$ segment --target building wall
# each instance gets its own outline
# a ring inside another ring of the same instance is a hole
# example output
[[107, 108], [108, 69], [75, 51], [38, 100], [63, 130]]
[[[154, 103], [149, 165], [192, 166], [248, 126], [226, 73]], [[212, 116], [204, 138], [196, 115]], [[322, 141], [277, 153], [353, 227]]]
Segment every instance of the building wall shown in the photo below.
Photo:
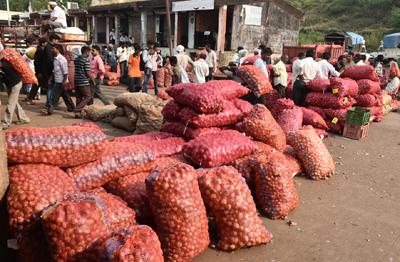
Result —
[[271, 47], [274, 53], [281, 53], [283, 45], [297, 45], [299, 36], [300, 25], [301, 21], [300, 20], [269, 1], [253, 4], [254, 5], [263, 7], [262, 18], [262, 23], [260, 26], [252, 25], [244, 25], [244, 17], [241, 17], [243, 6], [239, 5], [235, 7], [233, 17], [232, 44], [232, 50], [235, 50], [239, 46], [244, 46], [250, 51], [262, 44], [266, 44], [267, 46]]

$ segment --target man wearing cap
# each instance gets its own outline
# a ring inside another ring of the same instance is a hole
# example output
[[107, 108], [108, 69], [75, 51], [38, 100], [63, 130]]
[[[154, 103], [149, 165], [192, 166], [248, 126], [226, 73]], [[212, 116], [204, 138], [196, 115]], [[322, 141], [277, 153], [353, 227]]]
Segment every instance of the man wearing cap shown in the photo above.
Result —
[[46, 21], [44, 21], [43, 25], [46, 30], [50, 29], [61, 28], [66, 28], [67, 26], [66, 16], [64, 10], [60, 7], [58, 5], [55, 1], [49, 1], [49, 5], [51, 9], [50, 19]]

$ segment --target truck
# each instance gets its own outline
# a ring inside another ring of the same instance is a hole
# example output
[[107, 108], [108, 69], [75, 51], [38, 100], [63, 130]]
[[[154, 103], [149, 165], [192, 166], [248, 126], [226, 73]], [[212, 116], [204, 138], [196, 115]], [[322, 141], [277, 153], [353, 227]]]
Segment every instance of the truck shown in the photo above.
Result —
[[[70, 90], [74, 89], [74, 61], [76, 57], [80, 55], [81, 47], [88, 44], [86, 40], [85, 34], [78, 28], [72, 27], [67, 27], [69, 28], [56, 30], [52, 32], [60, 36], [60, 40], [59, 44], [63, 46], [64, 51], [64, 55], [68, 62], [69, 72], [68, 79], [69, 77], [69, 82], [66, 87], [66, 89]], [[42, 36], [41, 31], [41, 27], [33, 25], [22, 26], [18, 25], [14, 25], [12, 26], [0, 26], [0, 34], [5, 43], [5, 47], [10, 49], [14, 49], [18, 51], [22, 54], [24, 54], [27, 47], [25, 41], [29, 37], [33, 37], [37, 38]]]
[[331, 61], [329, 61], [333, 63], [337, 62], [338, 58], [342, 55], [344, 54], [345, 49], [343, 45], [329, 44], [315, 44], [314, 45], [310, 45], [288, 46], [283, 46], [283, 54], [284, 54], [288, 55], [290, 60], [293, 60], [293, 58], [297, 57], [299, 53], [303, 52], [304, 54], [309, 49], [315, 50], [316, 58], [321, 58], [323, 53], [328, 51], [331, 55]]

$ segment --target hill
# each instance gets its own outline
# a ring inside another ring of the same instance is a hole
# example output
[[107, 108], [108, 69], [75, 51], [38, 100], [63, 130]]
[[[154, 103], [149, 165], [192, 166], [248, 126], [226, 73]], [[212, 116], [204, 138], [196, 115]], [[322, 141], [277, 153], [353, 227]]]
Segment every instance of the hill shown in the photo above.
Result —
[[370, 51], [375, 51], [379, 44], [385, 34], [395, 32], [400, 32], [400, 1], [396, 0], [301, 0], [287, 0], [294, 6], [305, 12], [305, 20], [301, 32], [300, 41], [302, 44], [316, 42], [322, 42], [324, 34], [330, 30], [351, 31], [363, 35], [366, 40], [367, 46]]

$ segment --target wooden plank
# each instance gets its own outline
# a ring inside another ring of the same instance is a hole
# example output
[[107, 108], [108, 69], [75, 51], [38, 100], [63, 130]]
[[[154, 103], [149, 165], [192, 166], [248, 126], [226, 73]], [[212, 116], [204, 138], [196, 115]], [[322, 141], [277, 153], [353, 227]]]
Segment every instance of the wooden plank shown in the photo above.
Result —
[[217, 50], [219, 54], [224, 52], [225, 44], [226, 27], [227, 13], [227, 7], [226, 5], [224, 6], [219, 7], [219, 20], [218, 33], [217, 46]]

